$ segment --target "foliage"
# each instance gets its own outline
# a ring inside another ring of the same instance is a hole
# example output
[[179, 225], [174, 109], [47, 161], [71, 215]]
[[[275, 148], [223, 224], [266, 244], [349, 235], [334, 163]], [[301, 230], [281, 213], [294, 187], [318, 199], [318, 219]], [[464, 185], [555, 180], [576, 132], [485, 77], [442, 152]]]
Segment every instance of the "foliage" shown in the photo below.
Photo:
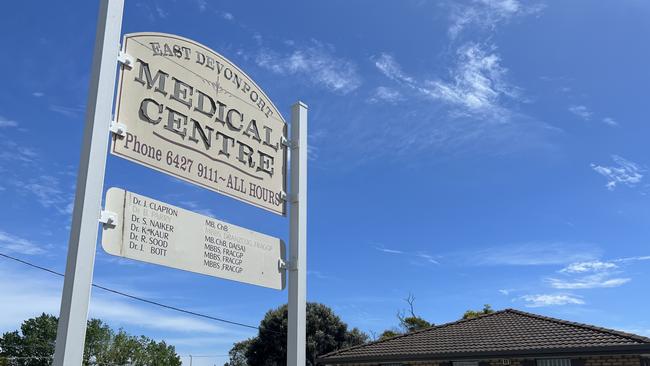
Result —
[[384, 340], [386, 339], [395, 337], [402, 334], [403, 333], [398, 332], [394, 330], [389, 329], [384, 331], [383, 331], [379, 337], [378, 340]]
[[397, 315], [402, 333], [407, 333], [426, 328], [431, 327], [433, 324], [415, 314], [414, 307], [415, 295], [410, 294], [405, 300], [409, 305], [409, 314], [407, 317], [404, 312], [400, 311]]
[[232, 348], [229, 352], [229, 362], [225, 363], [224, 366], [246, 366], [248, 365], [246, 356], [246, 352], [251, 343], [253, 339], [250, 338], [245, 340], [235, 343]]
[[[90, 319], [87, 326], [84, 356], [84, 364], [89, 365], [94, 363], [123, 365], [130, 362], [134, 365], [142, 366], [147, 365], [161, 365], [180, 366], [181, 362], [173, 346], [168, 345], [164, 342], [157, 342], [144, 336], [136, 337], [128, 334], [121, 329], [116, 333], [99, 319]], [[45, 366], [51, 364], [54, 351], [58, 319], [52, 315], [42, 314], [41, 316], [23, 321], [20, 331], [6, 332], [0, 338], [0, 359], [6, 360], [10, 358], [15, 358], [11, 363], [3, 361], [14, 366]]]
[[[287, 351], [286, 347], [287, 341], [287, 305], [268, 311], [260, 324], [258, 335], [250, 339], [236, 343], [229, 353], [231, 359], [225, 366], [266, 366], [286, 364]], [[342, 348], [361, 344], [367, 342], [367, 335], [355, 328], [349, 331], [346, 324], [328, 307], [322, 304], [314, 303], [307, 303], [306, 310], [307, 325], [306, 334], [306, 351], [307, 365], [312, 366], [316, 364], [316, 358], [320, 355]]]
[[463, 316], [462, 319], [468, 319], [475, 318], [479, 316], [493, 313], [494, 311], [491, 306], [492, 305], [486, 304], [485, 304], [482, 310], [476, 310], [478, 311], [470, 310], [472, 309], [466, 311]]

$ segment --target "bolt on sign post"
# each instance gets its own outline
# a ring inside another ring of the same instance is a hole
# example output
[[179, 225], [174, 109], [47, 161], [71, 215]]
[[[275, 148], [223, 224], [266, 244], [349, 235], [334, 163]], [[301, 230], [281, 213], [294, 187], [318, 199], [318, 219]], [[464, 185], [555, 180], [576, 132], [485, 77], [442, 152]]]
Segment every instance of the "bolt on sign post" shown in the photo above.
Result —
[[[103, 224], [102, 247], [110, 254], [169, 267], [280, 290], [284, 289], [288, 269], [288, 366], [305, 365], [306, 317], [307, 106], [299, 101], [292, 107], [291, 140], [287, 140], [287, 125], [279, 111], [256, 83], [232, 62], [200, 43], [175, 35], [159, 33], [137, 33], [124, 35], [122, 49], [118, 51], [124, 0], [101, 0], [82, 153], [72, 223], [54, 362], [55, 366], [81, 365], [93, 272], [98, 222]], [[281, 240], [118, 188], [107, 190], [105, 211], [100, 211], [109, 133], [112, 133], [112, 154], [285, 217], [289, 201], [289, 257], [286, 261], [285, 247]], [[115, 88], [115, 61], [121, 63], [115, 107], [115, 120], [111, 121], [111, 110]], [[291, 193], [286, 194], [288, 151], [292, 154], [291, 167]]]

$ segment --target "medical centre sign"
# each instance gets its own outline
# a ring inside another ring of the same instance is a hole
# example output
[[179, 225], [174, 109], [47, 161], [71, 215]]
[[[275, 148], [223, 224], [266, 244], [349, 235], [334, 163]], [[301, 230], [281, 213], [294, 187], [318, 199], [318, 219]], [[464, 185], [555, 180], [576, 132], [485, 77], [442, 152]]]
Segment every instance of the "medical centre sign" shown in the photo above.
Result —
[[215, 52], [200, 44], [178, 36], [156, 33], [137, 33], [124, 36], [123, 52], [130, 60], [130, 67], [121, 68], [116, 105], [115, 120], [125, 126], [124, 134], [114, 135], [111, 152], [116, 155], [279, 214], [285, 215], [286, 169], [287, 156], [285, 144], [286, 124], [278, 110], [255, 82], [236, 66]]

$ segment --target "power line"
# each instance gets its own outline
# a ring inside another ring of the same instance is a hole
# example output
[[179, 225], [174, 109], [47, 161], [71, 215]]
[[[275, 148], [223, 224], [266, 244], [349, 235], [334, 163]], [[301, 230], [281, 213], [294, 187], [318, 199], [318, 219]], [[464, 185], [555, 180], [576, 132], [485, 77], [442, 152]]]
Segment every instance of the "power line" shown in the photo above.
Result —
[[[192, 311], [146, 299], [120, 291], [109, 288], [98, 284], [92, 283], [92, 286], [114, 294], [122, 296], [152, 305], [187, 314], [215, 321], [252, 329], [263, 330], [278, 334], [283, 334], [273, 330], [238, 322], [212, 316]], [[65, 275], [45, 267], [17, 258], [0, 252], [0, 256], [40, 270], [42, 270], [61, 277]]]

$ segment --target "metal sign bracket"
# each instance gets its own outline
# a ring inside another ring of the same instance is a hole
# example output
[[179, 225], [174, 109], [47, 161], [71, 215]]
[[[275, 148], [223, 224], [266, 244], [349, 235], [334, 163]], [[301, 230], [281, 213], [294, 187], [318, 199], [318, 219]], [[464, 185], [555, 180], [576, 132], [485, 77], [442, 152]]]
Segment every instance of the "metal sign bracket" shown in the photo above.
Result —
[[116, 121], [111, 121], [109, 128], [109, 131], [117, 135], [122, 137], [126, 137], [127, 127], [123, 124]]
[[296, 263], [292, 261], [288, 260], [286, 261], [282, 259], [278, 259], [278, 265], [279, 269], [284, 270], [293, 271], [297, 271], [298, 268]]
[[129, 68], [129, 69], [133, 66], [134, 62], [133, 58], [125, 52], [120, 50], [118, 54], [118, 56], [117, 61], [125, 67]]
[[98, 221], [104, 225], [109, 226], [115, 226], [117, 223], [118, 219], [118, 215], [116, 213], [109, 211], [103, 210], [100, 212], [100, 216], [98, 220]]

